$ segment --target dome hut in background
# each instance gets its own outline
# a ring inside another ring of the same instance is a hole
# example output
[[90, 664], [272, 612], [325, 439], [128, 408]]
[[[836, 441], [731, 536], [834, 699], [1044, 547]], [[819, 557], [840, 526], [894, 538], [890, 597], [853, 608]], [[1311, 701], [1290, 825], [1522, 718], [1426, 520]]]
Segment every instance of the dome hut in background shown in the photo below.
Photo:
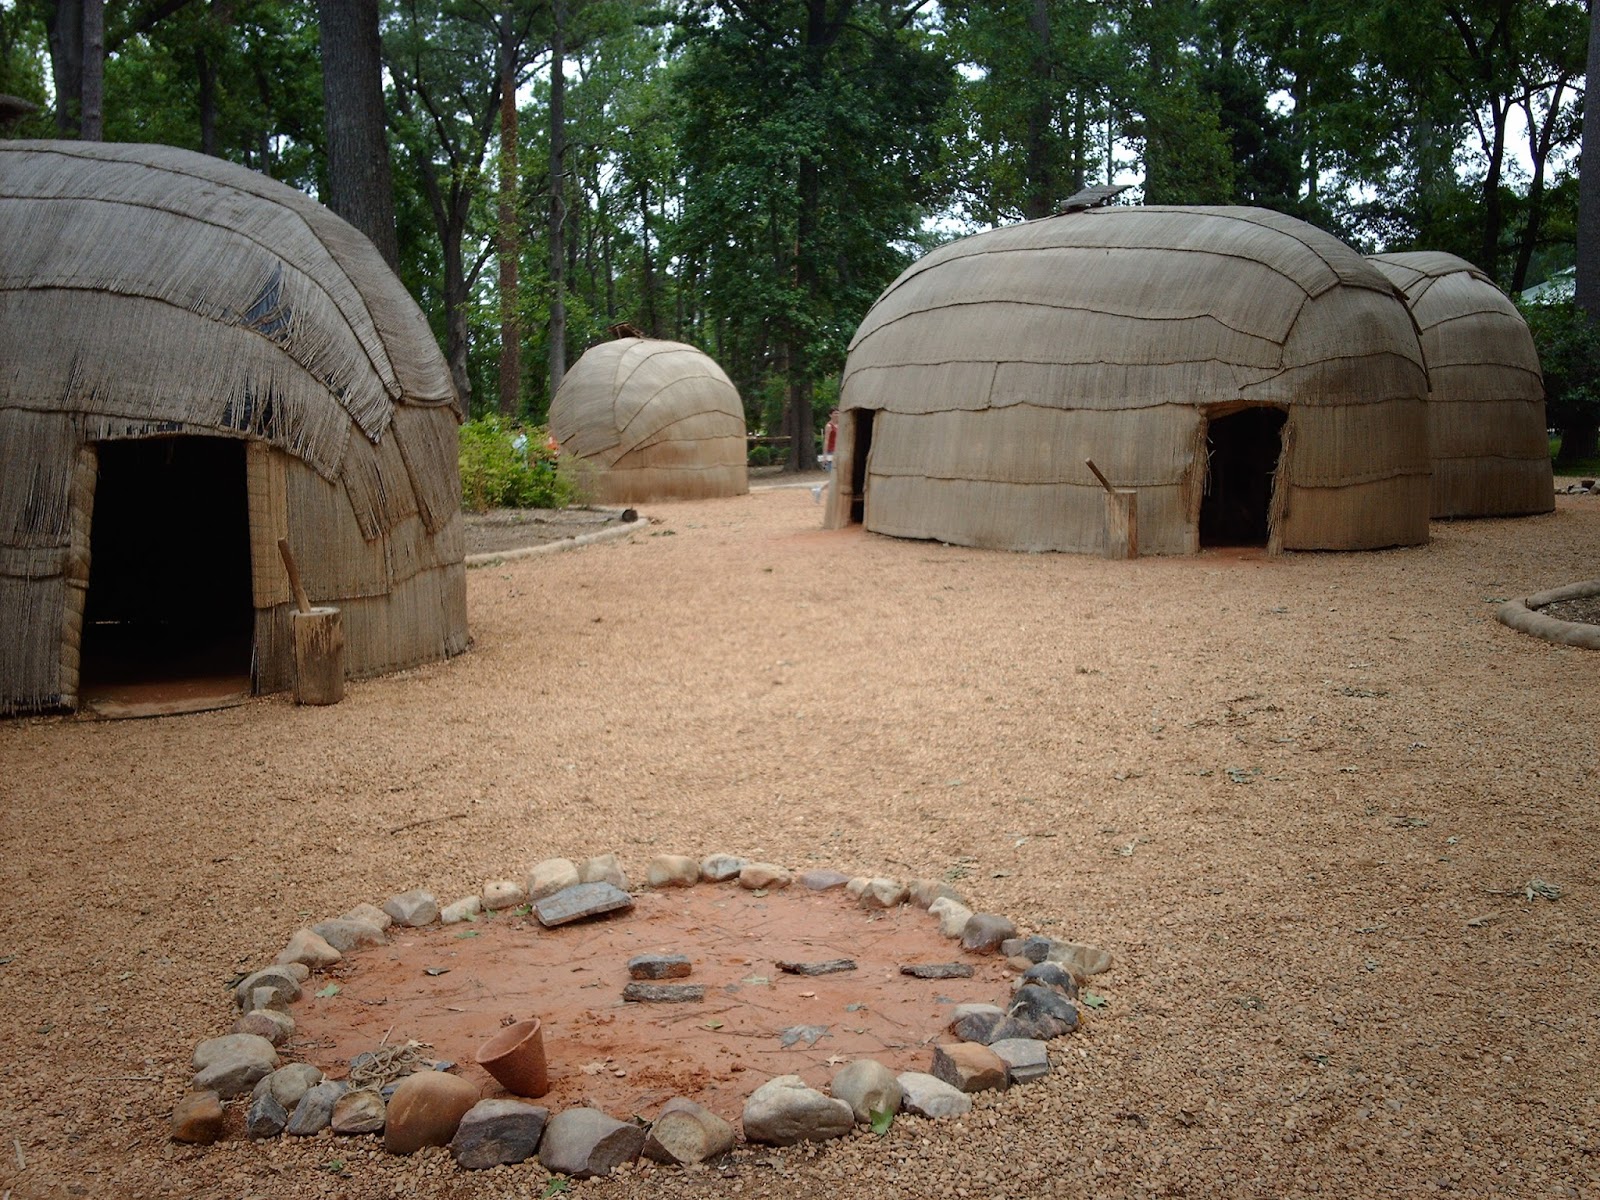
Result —
[[567, 373], [549, 408], [549, 426], [563, 453], [578, 460], [588, 491], [598, 503], [631, 504], [656, 500], [724, 497], [748, 492], [745, 416], [738, 391], [714, 360], [694, 347], [671, 341], [629, 336], [591, 347]]
[[1207, 544], [1260, 544], [1270, 549], [1358, 549], [1422, 543], [1428, 538], [1427, 378], [1417, 337], [1403, 302], [1383, 276], [1343, 242], [1291, 217], [1252, 208], [1111, 207], [1082, 209], [970, 236], [938, 248], [906, 270], [874, 303], [852, 341], [843, 377], [840, 438], [826, 522], [833, 529], [855, 521], [884, 534], [1014, 550], [1095, 552], [1106, 546], [1106, 505], [1086, 461], [1092, 459], [1115, 487], [1137, 490], [1139, 543], [1144, 553], [1190, 553]]
[[1433, 473], [1431, 515], [1437, 518], [1523, 515], [1553, 511], [1554, 493], [1541, 371], [1531, 333], [1516, 307], [1485, 273], [1458, 257], [1440, 251], [1371, 256], [1370, 261], [1404, 293], [1418, 329], [1431, 387], [1429, 408]]
[[460, 653], [467, 640], [455, 398], [448, 371], [423, 315], [369, 241], [342, 220], [291, 187], [212, 157], [160, 146], [31, 141], [0, 145], [0, 457], [0, 714], [74, 708], [101, 693], [155, 684], [156, 710], [206, 706], [215, 692], [269, 692], [293, 686], [292, 593], [276, 543], [288, 539], [313, 602], [342, 608], [347, 674], [366, 676]]

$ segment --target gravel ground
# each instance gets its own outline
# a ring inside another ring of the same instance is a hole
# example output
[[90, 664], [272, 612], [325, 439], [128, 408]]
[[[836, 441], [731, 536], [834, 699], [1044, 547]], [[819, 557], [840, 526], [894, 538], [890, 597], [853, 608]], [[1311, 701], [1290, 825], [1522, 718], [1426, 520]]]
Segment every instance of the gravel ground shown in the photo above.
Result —
[[271, 958], [297, 925], [418, 885], [455, 897], [546, 857], [616, 851], [637, 875], [654, 852], [734, 852], [799, 866], [954, 879], [980, 904], [1049, 934], [1105, 945], [1117, 963], [1094, 983], [1110, 1004], [1058, 1044], [1049, 1081], [982, 1097], [966, 1119], [915, 1121], [819, 1148], [742, 1152], [721, 1170], [643, 1170], [573, 1189], [592, 1197], [1308, 1196], [1592, 1196], [1600, 1165], [1595, 1016], [1600, 1012], [1600, 816], [1594, 800], [1594, 656], [1499, 626], [1494, 602], [1596, 576], [1600, 504], [1566, 496], [1544, 518], [1435, 524], [1430, 546], [1362, 555], [1216, 556], [1132, 562], [994, 553], [818, 529], [819, 511], [803, 488], [732, 499], [649, 507], [654, 523], [626, 539], [469, 573], [473, 650], [457, 661], [350, 686], [342, 705], [307, 709], [273, 696], [231, 710], [151, 721], [0, 722], [0, 1196], [522, 1198], [545, 1188], [537, 1165], [458, 1174], [441, 1151], [387, 1159], [369, 1138], [177, 1147], [165, 1135], [194, 1044], [229, 1027], [228, 975]]

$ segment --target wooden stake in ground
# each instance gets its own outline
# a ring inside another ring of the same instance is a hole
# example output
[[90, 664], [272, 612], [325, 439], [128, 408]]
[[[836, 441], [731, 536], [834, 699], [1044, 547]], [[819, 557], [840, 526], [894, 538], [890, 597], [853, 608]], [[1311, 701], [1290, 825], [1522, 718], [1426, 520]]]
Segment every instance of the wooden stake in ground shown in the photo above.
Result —
[[1109, 559], [1132, 559], [1138, 557], [1137, 492], [1133, 489], [1116, 489], [1091, 459], [1084, 462], [1106, 490], [1106, 541], [1105, 556]]
[[345, 644], [341, 610], [336, 607], [312, 607], [287, 539], [279, 539], [278, 543], [298, 609], [291, 617], [296, 672], [294, 689], [297, 703], [311, 705], [326, 705], [336, 703], [343, 698]]

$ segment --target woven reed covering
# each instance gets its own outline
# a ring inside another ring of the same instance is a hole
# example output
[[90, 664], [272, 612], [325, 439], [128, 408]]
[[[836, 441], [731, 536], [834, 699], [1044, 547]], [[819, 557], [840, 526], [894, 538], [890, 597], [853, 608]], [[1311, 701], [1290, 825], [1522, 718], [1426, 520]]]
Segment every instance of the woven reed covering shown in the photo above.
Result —
[[[466, 633], [454, 393], [446, 365], [421, 311], [364, 236], [294, 188], [221, 160], [169, 147], [45, 141], [0, 142], [0, 526], [0, 714], [75, 707], [99, 445], [130, 439], [204, 437], [245, 442], [256, 691], [289, 687], [293, 668], [288, 632], [290, 598], [275, 540], [289, 538], [313, 601], [345, 608], [347, 670], [357, 676], [410, 666], [464, 650]], [[218, 548], [198, 544], [185, 552], [204, 558]]]
[[[841, 440], [827, 522], [833, 528], [851, 521], [852, 503], [871, 531], [1015, 550], [1101, 551], [1105, 543], [1105, 501], [1084, 460], [1093, 459], [1116, 487], [1138, 490], [1140, 547], [1147, 553], [1192, 553], [1199, 545], [1199, 514], [1206, 485], [1208, 421], [1249, 406], [1272, 406], [1286, 411], [1271, 511], [1271, 549], [1356, 549], [1426, 542], [1428, 511], [1427, 379], [1415, 330], [1400, 298], [1379, 271], [1333, 236], [1281, 214], [1250, 208], [1109, 207], [1091, 209], [989, 231], [942, 246], [906, 270], [876, 301], [853, 339], [843, 378]], [[870, 413], [871, 442], [864, 465], [854, 459]]]
[[1431, 513], [1435, 517], [1513, 516], [1553, 511], [1554, 497], [1542, 378], [1533, 339], [1521, 314], [1485, 273], [1464, 260], [1440, 251], [1371, 256], [1370, 261], [1404, 293], [1419, 331], [1430, 380], [1430, 426], [1433, 468]]
[[590, 348], [566, 375], [550, 406], [549, 425], [563, 452], [583, 463], [587, 490], [601, 503], [631, 503], [738, 495], [748, 491], [745, 417], [738, 391], [714, 360], [694, 347], [666, 340], [625, 337]]

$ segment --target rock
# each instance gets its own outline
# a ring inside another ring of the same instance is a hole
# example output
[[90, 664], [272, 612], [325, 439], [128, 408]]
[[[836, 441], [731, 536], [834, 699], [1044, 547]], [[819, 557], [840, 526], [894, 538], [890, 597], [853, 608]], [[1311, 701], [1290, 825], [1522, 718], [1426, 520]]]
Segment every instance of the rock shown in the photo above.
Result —
[[642, 1150], [647, 1130], [634, 1124], [617, 1120], [596, 1109], [577, 1106], [552, 1115], [546, 1127], [539, 1149], [539, 1162], [549, 1171], [568, 1175], [580, 1179], [608, 1175], [622, 1165], [636, 1160]]
[[445, 1146], [452, 1140], [463, 1117], [479, 1100], [477, 1088], [467, 1080], [439, 1071], [423, 1070], [402, 1079], [389, 1102], [384, 1137], [384, 1147], [391, 1154], [408, 1155], [425, 1146]]
[[336, 1134], [358, 1134], [379, 1132], [384, 1129], [386, 1118], [386, 1105], [379, 1092], [366, 1088], [354, 1091], [348, 1091], [338, 1097], [333, 1106], [330, 1118], [330, 1126]]
[[896, 1113], [900, 1110], [903, 1090], [895, 1074], [879, 1062], [868, 1058], [848, 1063], [835, 1074], [830, 1084], [831, 1095], [849, 1105], [857, 1123], [870, 1125], [876, 1113]]
[[441, 908], [439, 916], [441, 924], [448, 925], [470, 921], [481, 913], [484, 907], [482, 898], [476, 895], [472, 895], [460, 899]]
[[1008, 1038], [991, 1043], [988, 1048], [1005, 1065], [1009, 1081], [1014, 1084], [1032, 1081], [1048, 1074], [1049, 1067], [1047, 1046], [1044, 1041], [1032, 1039]]
[[313, 1065], [306, 1063], [292, 1063], [278, 1069], [258, 1082], [251, 1096], [257, 1100], [262, 1094], [269, 1094], [287, 1110], [294, 1110], [308, 1089], [323, 1081], [323, 1072]]
[[627, 891], [628, 881], [614, 852], [592, 857], [578, 865], [579, 883], [606, 883], [620, 890]]
[[857, 901], [872, 881], [869, 877], [859, 876], [850, 878], [844, 886], [847, 893]]
[[274, 987], [281, 992], [286, 1003], [300, 998], [302, 991], [299, 981], [287, 965], [275, 965], [249, 974], [234, 987], [235, 1003], [245, 1012], [251, 1011], [253, 994], [258, 987]]
[[793, 876], [786, 868], [768, 863], [751, 862], [745, 865], [739, 872], [739, 885], [748, 890], [775, 890], [787, 887], [792, 883]]
[[666, 984], [639, 982], [626, 984], [622, 994], [623, 1001], [639, 1003], [679, 1003], [704, 1001], [705, 987], [699, 984]]
[[909, 902], [920, 908], [927, 909], [938, 899], [951, 899], [963, 907], [969, 907], [962, 895], [947, 883], [938, 880], [920, 879], [912, 882], [909, 891]]
[[620, 910], [631, 908], [634, 902], [628, 894], [609, 882], [604, 881], [579, 884], [543, 897], [535, 903], [535, 912], [541, 923], [547, 927], [554, 927]]
[[707, 882], [724, 882], [736, 878], [742, 868], [748, 864], [748, 859], [724, 854], [717, 854], [705, 858], [700, 865], [700, 878]]
[[288, 1013], [268, 1008], [260, 1008], [245, 1014], [236, 1021], [230, 1032], [237, 1034], [250, 1034], [264, 1038], [275, 1047], [281, 1046], [295, 1031], [295, 1022]]
[[747, 1100], [743, 1108], [742, 1124], [747, 1141], [785, 1146], [804, 1141], [820, 1141], [843, 1136], [853, 1128], [855, 1117], [850, 1105], [807, 1086], [799, 1075], [783, 1075], [763, 1084]]
[[249, 1092], [259, 1080], [279, 1066], [278, 1053], [269, 1039], [247, 1033], [238, 1033], [203, 1041], [194, 1051], [192, 1063], [196, 1071], [192, 1085], [196, 1091], [214, 1091], [224, 1098]]
[[801, 962], [778, 960], [775, 964], [781, 972], [812, 977], [858, 970], [858, 964], [853, 959], [841, 958], [815, 962]]
[[929, 912], [940, 920], [940, 932], [945, 936], [953, 939], [962, 937], [965, 927], [973, 915], [972, 911], [957, 901], [947, 898], [941, 898], [934, 901], [930, 907]]
[[292, 935], [284, 950], [276, 957], [279, 964], [301, 963], [314, 970], [321, 970], [342, 960], [343, 955], [323, 938], [308, 928], [302, 928]]
[[1004, 940], [1016, 935], [1016, 926], [1010, 919], [998, 914], [986, 913], [974, 913], [966, 923], [962, 931], [960, 940], [963, 949], [975, 953], [994, 953]]
[[690, 1166], [724, 1154], [733, 1148], [735, 1131], [731, 1123], [692, 1100], [684, 1097], [676, 1097], [667, 1101], [650, 1127], [642, 1151], [644, 1156], [656, 1162]]
[[976, 970], [969, 964], [953, 962], [932, 964], [928, 963], [900, 964], [899, 973], [915, 978], [926, 980], [936, 980], [970, 978], [974, 976]]
[[965, 1114], [972, 1109], [971, 1097], [932, 1075], [920, 1072], [903, 1072], [897, 1078], [903, 1092], [902, 1107], [906, 1113], [932, 1118], [944, 1118]]
[[1028, 959], [1019, 955], [1007, 956], [1005, 962], [1007, 968], [1019, 974], [1026, 972], [1034, 964]]
[[338, 952], [346, 954], [361, 947], [383, 945], [388, 942], [383, 929], [373, 923], [360, 919], [340, 917], [320, 922], [311, 927], [312, 931]]
[[209, 1145], [217, 1141], [224, 1133], [224, 1111], [220, 1095], [215, 1090], [201, 1090], [188, 1093], [179, 1101], [172, 1114], [170, 1125], [171, 1140], [190, 1144]]
[[273, 964], [286, 968], [296, 981], [303, 986], [311, 977], [312, 971], [307, 964], [296, 962]]
[[969, 1042], [935, 1045], [931, 1073], [937, 1078], [965, 1093], [1002, 1089], [1008, 1085], [1008, 1074], [1004, 1063], [989, 1047]]
[[1044, 961], [1030, 966], [1023, 974], [1018, 986], [1036, 985], [1048, 987], [1060, 992], [1069, 999], [1076, 999], [1079, 993], [1077, 981], [1074, 975], [1059, 963]]
[[[273, 984], [253, 988], [244, 1004], [244, 1013], [250, 1013], [259, 1009], [280, 1011], [286, 1014], [291, 1000], [280, 985]], [[299, 987], [295, 984], [295, 994], [299, 995]]]
[[1053, 939], [1039, 935], [1031, 935], [1027, 937], [1016, 937], [1008, 939], [1001, 944], [1000, 952], [1007, 957], [1021, 957], [1033, 964], [1044, 962], [1054, 943]]
[[554, 858], [539, 862], [529, 872], [526, 889], [529, 900], [534, 902], [581, 883], [576, 863], [564, 858]]
[[1018, 988], [1007, 1011], [1008, 1018], [1034, 1023], [1044, 1028], [1054, 1028], [1053, 1036], [1070, 1032], [1078, 1026], [1078, 1013], [1076, 1007], [1055, 989], [1032, 984]]
[[688, 977], [692, 972], [692, 964], [688, 957], [680, 954], [640, 954], [628, 960], [627, 967], [630, 978], [634, 980], [660, 980]]
[[1053, 944], [1047, 960], [1056, 962], [1066, 967], [1081, 979], [1109, 970], [1113, 962], [1109, 952], [1091, 945], [1058, 942]]
[[997, 1017], [1004, 1017], [1005, 1009], [997, 1005], [985, 1003], [962, 1003], [955, 1006], [952, 1012], [952, 1020], [957, 1020], [963, 1017], [974, 1014], [991, 1014]]
[[948, 1028], [953, 1035], [963, 1041], [987, 1045], [996, 1039], [1002, 1026], [1009, 1020], [1002, 1011], [997, 1010], [993, 1013], [983, 1012], [972, 1012], [952, 1019]]
[[801, 872], [795, 879], [804, 888], [814, 891], [825, 891], [843, 887], [850, 882], [851, 876], [836, 870], [824, 869], [812, 869]]
[[348, 1089], [346, 1083], [325, 1079], [307, 1090], [294, 1108], [285, 1130], [290, 1136], [313, 1136], [329, 1126], [334, 1107], [338, 1100]]
[[380, 907], [366, 903], [361, 903], [345, 913], [341, 914], [341, 919], [358, 920], [374, 925], [381, 931], [387, 931], [393, 923], [393, 918]]
[[652, 888], [693, 886], [700, 880], [700, 864], [688, 856], [664, 854], [655, 856], [647, 866], [647, 883]]
[[407, 927], [421, 927], [434, 923], [439, 918], [439, 907], [435, 897], [427, 890], [415, 889], [410, 891], [392, 896], [384, 902], [382, 908], [393, 920], [395, 924]]
[[906, 902], [910, 890], [898, 880], [881, 877], [870, 879], [857, 898], [860, 907], [887, 909], [896, 907]]
[[499, 911], [519, 906], [528, 902], [527, 891], [523, 885], [511, 880], [495, 880], [486, 882], [483, 886], [481, 896], [483, 908], [490, 911]]
[[458, 1165], [467, 1169], [478, 1169], [522, 1163], [534, 1155], [549, 1118], [549, 1109], [513, 1099], [496, 1098], [480, 1101], [464, 1115], [449, 1148]]
[[269, 1090], [255, 1095], [247, 1111], [245, 1122], [245, 1129], [248, 1139], [259, 1140], [274, 1138], [282, 1134], [288, 1121], [288, 1111]]

